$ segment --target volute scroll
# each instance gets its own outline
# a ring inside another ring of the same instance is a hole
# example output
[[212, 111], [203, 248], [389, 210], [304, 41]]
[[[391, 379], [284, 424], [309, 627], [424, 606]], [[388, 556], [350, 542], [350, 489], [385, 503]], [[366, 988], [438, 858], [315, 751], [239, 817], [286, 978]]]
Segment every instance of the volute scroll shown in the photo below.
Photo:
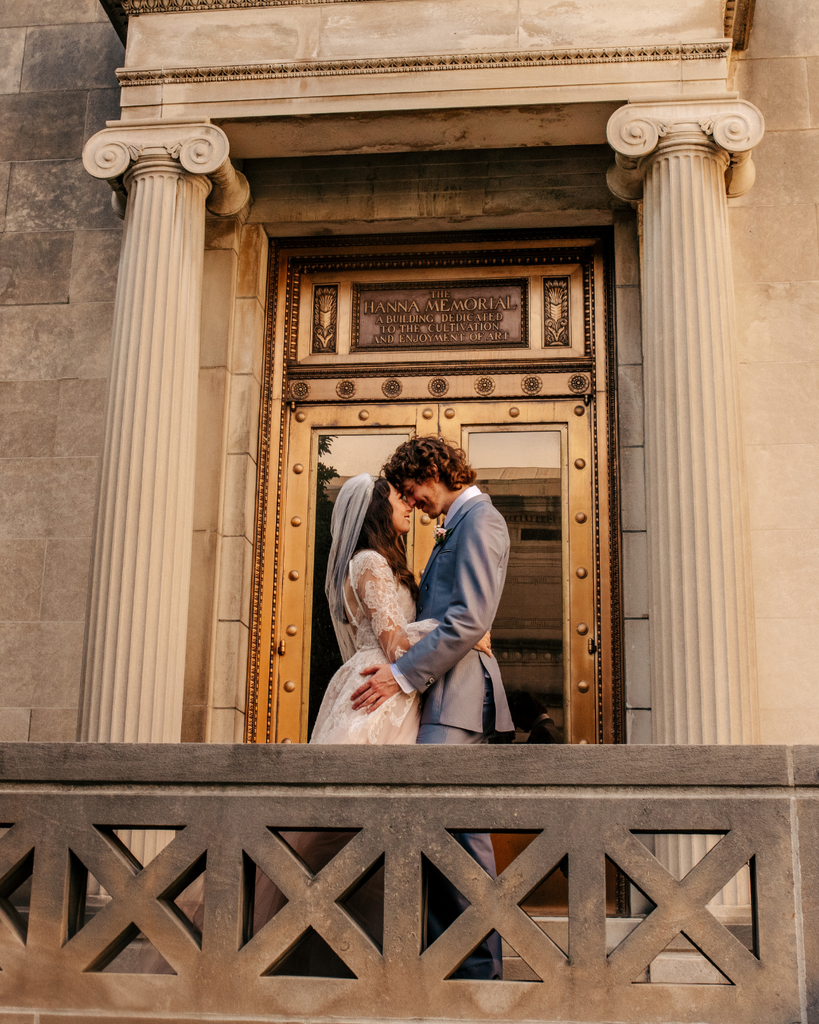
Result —
[[750, 154], [764, 134], [764, 117], [752, 103], [735, 98], [716, 97], [712, 99], [682, 100], [665, 102], [634, 102], [619, 108], [611, 117], [607, 125], [607, 139], [615, 154], [615, 163], [609, 170], [607, 178], [611, 192], [629, 202], [639, 201], [642, 194], [643, 161], [665, 144], [716, 145], [730, 156], [730, 162], [726, 164], [726, 188], [729, 196], [740, 196], [753, 185], [754, 172]]
[[111, 122], [87, 142], [83, 152], [83, 163], [86, 171], [94, 177], [107, 180], [114, 191], [113, 201], [115, 210], [121, 217], [124, 212], [123, 197], [126, 191], [122, 176], [142, 158], [167, 157], [178, 162], [183, 171], [209, 178], [212, 186], [207, 205], [209, 210], [219, 216], [236, 216], [246, 207], [250, 199], [249, 186], [244, 176], [234, 168], [229, 159], [229, 143], [224, 131], [207, 121], [172, 123], [157, 120], [148, 122]]

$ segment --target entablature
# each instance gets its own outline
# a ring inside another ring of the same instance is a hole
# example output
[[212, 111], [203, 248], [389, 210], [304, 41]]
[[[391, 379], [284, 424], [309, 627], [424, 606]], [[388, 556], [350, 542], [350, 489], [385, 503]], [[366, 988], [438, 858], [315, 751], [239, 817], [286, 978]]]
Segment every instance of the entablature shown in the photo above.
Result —
[[[328, 115], [339, 120], [386, 114], [384, 140], [389, 147], [389, 118], [439, 112], [568, 107], [535, 137], [535, 144], [567, 145], [566, 123], [580, 115], [582, 145], [605, 142], [603, 117], [596, 118], [596, 130], [589, 133], [586, 110], [636, 100], [714, 95], [725, 92], [732, 41], [726, 34], [725, 0], [705, 0], [695, 5], [662, 6], [654, 0], [633, 3], [590, 0], [579, 11], [553, 0], [450, 0], [444, 5], [431, 0], [196, 0], [123, 0], [123, 11], [130, 16], [125, 68], [119, 70], [124, 118], [212, 118], [227, 131], [233, 158], [285, 155], [273, 132], [263, 144], [248, 139], [240, 124]], [[481, 146], [480, 137], [459, 126], [445, 138], [420, 141], [424, 148]], [[348, 152], [355, 144], [356, 126], [332, 148], [323, 152]], [[370, 142], [378, 150], [380, 137]]]

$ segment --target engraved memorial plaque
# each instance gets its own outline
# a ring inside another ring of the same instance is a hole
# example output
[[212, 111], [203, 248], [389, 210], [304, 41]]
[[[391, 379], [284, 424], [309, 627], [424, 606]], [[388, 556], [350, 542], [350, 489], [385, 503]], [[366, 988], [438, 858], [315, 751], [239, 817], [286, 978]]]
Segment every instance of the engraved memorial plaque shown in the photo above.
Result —
[[527, 318], [527, 281], [522, 279], [481, 280], [470, 281], [360, 284], [353, 285], [352, 350], [370, 350], [526, 347], [528, 343]]

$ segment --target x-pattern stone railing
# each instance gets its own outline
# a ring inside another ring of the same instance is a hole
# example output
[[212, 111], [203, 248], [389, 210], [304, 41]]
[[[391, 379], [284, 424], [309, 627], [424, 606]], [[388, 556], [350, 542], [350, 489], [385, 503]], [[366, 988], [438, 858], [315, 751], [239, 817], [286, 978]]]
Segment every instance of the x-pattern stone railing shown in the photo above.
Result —
[[[0, 1005], [20, 1024], [52, 1011], [69, 1012], [68, 1020], [251, 1020], [261, 1016], [289, 1021], [388, 1019], [682, 1022], [791, 1024], [819, 1019], [819, 748], [532, 747], [426, 748], [27, 745], [0, 744]], [[505, 983], [446, 979], [493, 928], [542, 980]], [[729, 982], [703, 985], [645, 983], [646, 968], [681, 932]], [[608, 857], [656, 907], [612, 950], [607, 946], [606, 866]], [[568, 947], [565, 953], [519, 905], [568, 856]], [[537, 836], [496, 880], [489, 877], [451, 836], [456, 831], [530, 832]], [[425, 861], [461, 890], [470, 905], [436, 942], [423, 948]], [[703, 833], [723, 838], [680, 882], [666, 870], [639, 838], [642, 833]], [[754, 939], [749, 950], [706, 906], [745, 865], [750, 870]], [[310, 927], [326, 942], [353, 977], [303, 977], [276, 970]], [[322, 829], [353, 832], [346, 845], [314, 876], [278, 833]], [[383, 864], [384, 942], [377, 942], [344, 908], [351, 891]], [[111, 974], [103, 968], [141, 931], [176, 974]], [[288, 901], [270, 921], [254, 929], [251, 910], [256, 866], [275, 882]], [[117, 834], [125, 830], [171, 829], [170, 843], [143, 867]], [[204, 871], [203, 914], [195, 925], [174, 901]], [[95, 914], [86, 914], [85, 895], [89, 872], [107, 894]]]

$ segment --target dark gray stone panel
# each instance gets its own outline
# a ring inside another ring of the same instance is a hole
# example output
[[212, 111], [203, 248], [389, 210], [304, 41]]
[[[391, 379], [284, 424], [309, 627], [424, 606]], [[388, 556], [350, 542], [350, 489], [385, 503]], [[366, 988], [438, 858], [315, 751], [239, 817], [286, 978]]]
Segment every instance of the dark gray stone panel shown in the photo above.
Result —
[[64, 159], [81, 157], [87, 101], [87, 92], [66, 91], [61, 93], [27, 93], [0, 96], [0, 161]]
[[69, 3], [64, 0], [0, 0], [0, 27], [19, 26], [60, 25], [68, 23], [92, 23], [107, 19], [98, 0], [73, 0]]
[[27, 33], [20, 92], [42, 92], [69, 89], [87, 89], [111, 87], [116, 85], [115, 69], [124, 62], [124, 49], [111, 24], [97, 24], [65, 25], [31, 28]]
[[46, 542], [42, 540], [14, 540], [0, 542], [0, 578], [3, 582], [0, 588], [0, 621], [33, 621], [39, 618], [41, 603]]
[[97, 486], [97, 458], [24, 459], [0, 459], [0, 539], [34, 538], [90, 537], [93, 526]]
[[419, 217], [473, 217], [570, 210], [607, 210], [619, 204], [608, 189], [604, 175], [611, 158], [607, 146], [587, 146], [501, 150], [452, 150], [436, 152], [247, 160], [244, 167], [254, 198], [254, 219], [285, 221], [294, 219], [293, 210], [299, 210], [304, 220], [404, 219]]
[[83, 622], [41, 622], [35, 623], [0, 623], [0, 707], [62, 707], [77, 701], [80, 678], [84, 629]]
[[107, 120], [117, 120], [121, 118], [120, 97], [120, 88], [105, 88], [89, 90], [88, 95], [84, 138], [85, 142], [93, 135], [106, 127]]
[[11, 163], [0, 163], [0, 233], [5, 230], [5, 214], [11, 166]]
[[60, 390], [60, 381], [9, 381], [0, 383], [0, 452], [3, 458], [38, 458], [52, 456], [54, 451]]
[[107, 183], [91, 176], [86, 172], [80, 160], [19, 162], [12, 165], [6, 214], [6, 230], [21, 232], [72, 230], [76, 228], [113, 228], [122, 224], [111, 207], [111, 190]]
[[55, 441], [55, 455], [67, 457], [97, 456], [101, 453], [103, 420], [106, 400], [107, 384], [106, 379], [74, 380], [61, 381]]
[[[814, 799], [797, 800], [799, 831], [799, 856], [802, 884], [802, 912], [804, 932], [807, 990], [807, 1021], [814, 1024], [819, 1020], [819, 803]], [[819, 747], [801, 749], [811, 749], [819, 756]]]
[[86, 302], [113, 301], [115, 294], [122, 237], [121, 226], [109, 230], [79, 231], [75, 232], [71, 272], [70, 297], [72, 302]]
[[3, 340], [0, 350], [0, 380], [49, 380], [67, 378], [102, 378], [108, 375], [113, 303], [73, 303], [48, 306], [0, 307], [0, 336]]
[[801, 786], [819, 786], [819, 746], [813, 745], [798, 745], [793, 747], [793, 767], [795, 784]]
[[0, 29], [0, 94], [13, 93], [19, 91], [25, 41], [26, 31], [23, 27]]
[[76, 704], [66, 707], [42, 708], [32, 708], [30, 724], [29, 740], [37, 742], [73, 742], [77, 735], [77, 727], [78, 709]]
[[91, 539], [54, 539], [47, 541], [43, 579], [43, 593], [39, 619], [45, 621], [84, 621], [89, 580], [91, 553]]
[[5, 231], [5, 214], [11, 166], [11, 163], [0, 163], [0, 232]]
[[73, 235], [65, 232], [13, 233], [6, 232], [0, 238], [0, 305], [17, 305], [63, 303], [68, 301]]

